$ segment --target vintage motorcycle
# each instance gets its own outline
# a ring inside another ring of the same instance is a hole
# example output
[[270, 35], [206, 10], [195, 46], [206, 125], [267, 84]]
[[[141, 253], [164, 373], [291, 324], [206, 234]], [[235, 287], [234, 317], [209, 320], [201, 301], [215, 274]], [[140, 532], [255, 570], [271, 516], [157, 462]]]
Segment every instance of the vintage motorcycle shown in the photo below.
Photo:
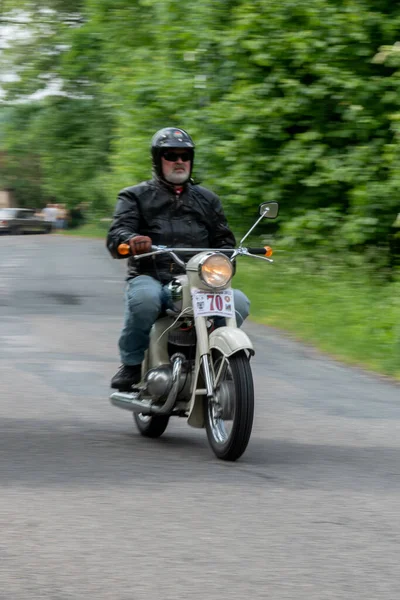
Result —
[[[142, 365], [142, 381], [129, 392], [113, 392], [109, 398], [113, 405], [132, 412], [141, 435], [154, 438], [163, 435], [171, 416], [185, 417], [190, 427], [205, 428], [212, 449], [218, 458], [230, 461], [238, 459], [247, 447], [252, 429], [254, 409], [254, 391], [250, 359], [254, 352], [253, 346], [246, 333], [237, 327], [232, 290], [230, 285], [234, 272], [234, 260], [240, 256], [252, 256], [271, 262], [271, 247], [245, 248], [243, 242], [263, 218], [273, 219], [277, 217], [279, 208], [277, 202], [265, 202], [259, 206], [259, 218], [239, 243], [239, 247], [234, 249], [175, 248], [153, 246], [151, 252], [136, 256], [136, 260], [167, 252], [175, 262], [185, 268], [186, 274], [178, 275], [168, 285], [173, 306], [153, 324], [150, 336], [150, 343]], [[129, 256], [129, 245], [121, 244], [118, 249], [121, 256]], [[181, 256], [189, 253], [193, 256], [185, 263]]]

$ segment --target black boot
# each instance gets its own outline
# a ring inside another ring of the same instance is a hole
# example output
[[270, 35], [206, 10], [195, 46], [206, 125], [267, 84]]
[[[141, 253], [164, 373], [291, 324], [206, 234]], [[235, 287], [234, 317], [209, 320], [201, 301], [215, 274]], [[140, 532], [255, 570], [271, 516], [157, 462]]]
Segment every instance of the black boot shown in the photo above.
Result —
[[133, 385], [139, 382], [141, 378], [141, 364], [137, 365], [121, 365], [120, 369], [117, 372], [113, 377], [111, 381], [111, 388], [117, 389], [120, 391], [130, 391]]

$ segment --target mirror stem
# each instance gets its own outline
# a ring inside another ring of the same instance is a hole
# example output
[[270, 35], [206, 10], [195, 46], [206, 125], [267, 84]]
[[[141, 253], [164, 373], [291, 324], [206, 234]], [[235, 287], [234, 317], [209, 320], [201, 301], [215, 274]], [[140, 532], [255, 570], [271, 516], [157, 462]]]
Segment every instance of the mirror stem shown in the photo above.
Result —
[[258, 224], [264, 217], [265, 213], [269, 211], [267, 209], [259, 218], [256, 222], [246, 234], [239, 243], [239, 246], [241, 246], [244, 241], [254, 229]]

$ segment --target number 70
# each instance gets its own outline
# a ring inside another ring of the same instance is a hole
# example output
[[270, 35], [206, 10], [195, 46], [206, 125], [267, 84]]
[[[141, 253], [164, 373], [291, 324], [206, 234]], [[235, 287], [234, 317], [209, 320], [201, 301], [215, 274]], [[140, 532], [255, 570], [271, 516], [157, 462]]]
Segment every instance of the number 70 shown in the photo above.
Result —
[[214, 300], [215, 302], [215, 306], [216, 310], [221, 311], [223, 310], [223, 299], [221, 295], [217, 294], [218, 295], [210, 294], [206, 296], [208, 297], [207, 298], [210, 302], [210, 310], [213, 311], [214, 309]]

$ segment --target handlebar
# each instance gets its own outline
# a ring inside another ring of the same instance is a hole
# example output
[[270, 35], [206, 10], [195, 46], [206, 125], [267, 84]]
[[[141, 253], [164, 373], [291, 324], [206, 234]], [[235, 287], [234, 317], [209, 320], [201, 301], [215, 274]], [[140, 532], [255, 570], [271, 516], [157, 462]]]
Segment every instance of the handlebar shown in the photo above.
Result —
[[[174, 253], [192, 253], [208, 251], [209, 252], [220, 252], [231, 256], [231, 260], [239, 255], [260, 255], [268, 260], [273, 253], [272, 248], [268, 246], [249, 248], [242, 247], [236, 248], [219, 248], [215, 249], [203, 248], [171, 248], [164, 246], [151, 245], [151, 252], [137, 255], [133, 258], [138, 259], [161, 253], [170, 253], [173, 259], [180, 264], [185, 265]], [[117, 249], [120, 256], [126, 257], [131, 256], [131, 252], [129, 244], [125, 243], [120, 243]]]
[[272, 247], [266, 246], [264, 247], [247, 248], [248, 253], [252, 254], [253, 255], [260, 255], [268, 257], [270, 257], [273, 253]]
[[[195, 248], [197, 247], [190, 248], [170, 247], [159, 245], [152, 245], [151, 249], [148, 253], [135, 255], [135, 258], [139, 258], [157, 252], [159, 253], [164, 252], [166, 253], [171, 252], [193, 253], [206, 251], [211, 252], [220, 252], [228, 254], [233, 254], [237, 250], [234, 248], [218, 248], [214, 249], [206, 248]], [[131, 250], [129, 244], [125, 243], [120, 243], [117, 249], [118, 253], [122, 256], [131, 256]], [[265, 253], [265, 250], [262, 251]]]

